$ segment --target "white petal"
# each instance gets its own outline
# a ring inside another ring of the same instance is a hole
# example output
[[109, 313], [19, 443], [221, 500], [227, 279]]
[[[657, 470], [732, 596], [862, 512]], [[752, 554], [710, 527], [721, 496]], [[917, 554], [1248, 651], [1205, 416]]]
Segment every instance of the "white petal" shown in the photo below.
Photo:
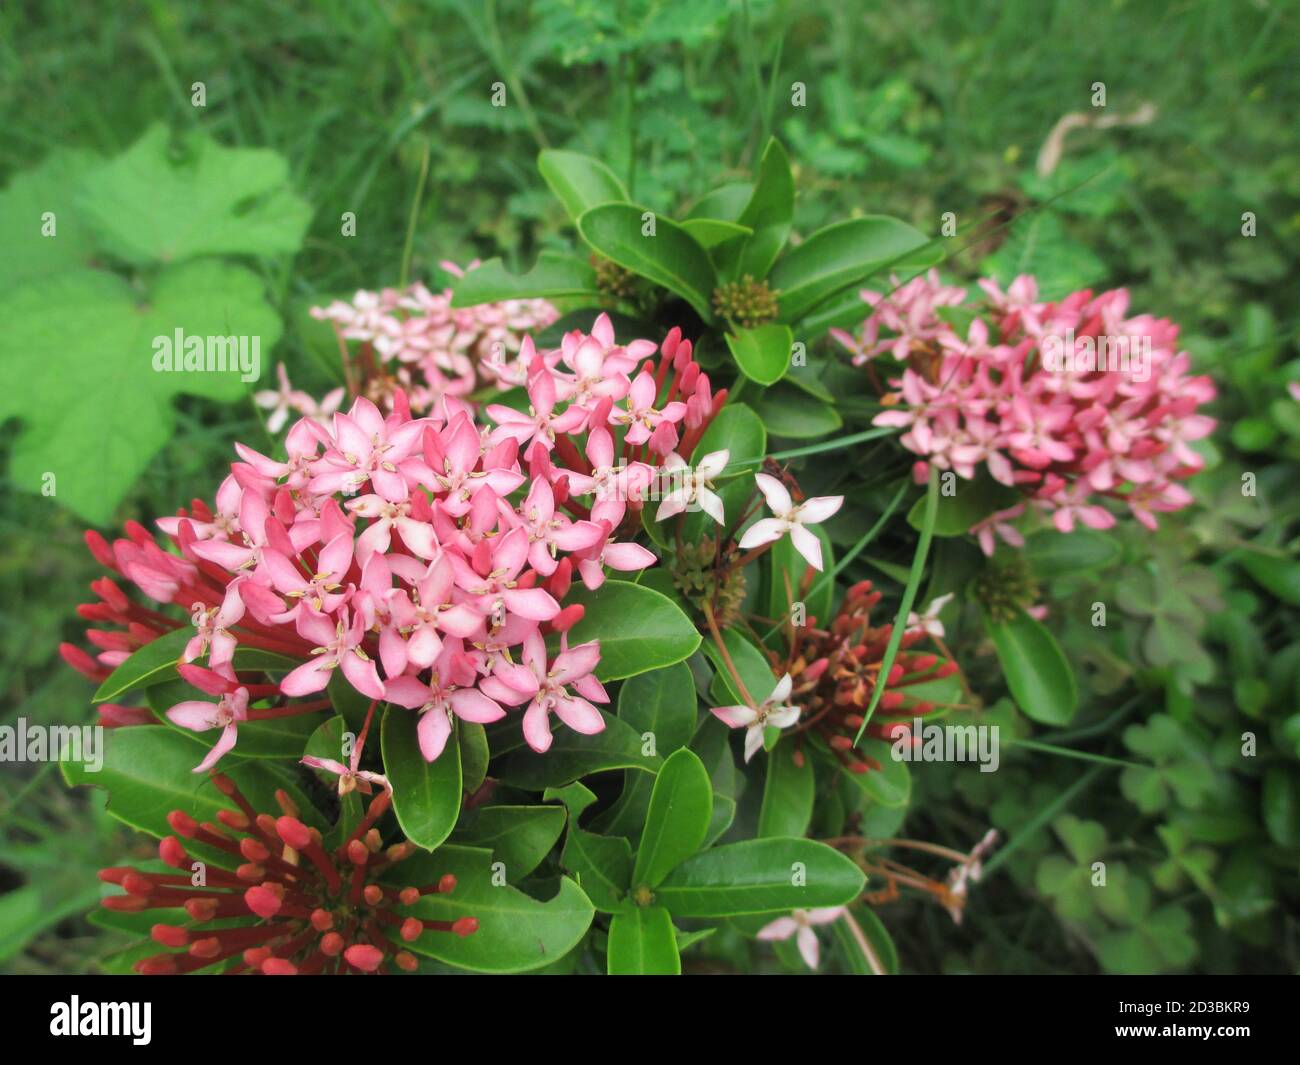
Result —
[[791, 539], [796, 549], [816, 570], [821, 571], [823, 568], [821, 542], [816, 535], [800, 524], [796, 524], [791, 527]]
[[757, 473], [754, 478], [760, 490], [763, 494], [770, 509], [778, 516], [788, 515], [794, 507], [789, 493], [785, 487], [778, 479], [763, 473]]
[[844, 500], [843, 495], [833, 497], [814, 497], [806, 500], [799, 507], [799, 520], [805, 524], [814, 524], [822, 522], [834, 515], [841, 507]]
[[784, 521], [773, 518], [765, 518], [754, 523], [743, 535], [738, 545], [741, 550], [747, 550], [779, 539], [784, 533], [787, 527]]

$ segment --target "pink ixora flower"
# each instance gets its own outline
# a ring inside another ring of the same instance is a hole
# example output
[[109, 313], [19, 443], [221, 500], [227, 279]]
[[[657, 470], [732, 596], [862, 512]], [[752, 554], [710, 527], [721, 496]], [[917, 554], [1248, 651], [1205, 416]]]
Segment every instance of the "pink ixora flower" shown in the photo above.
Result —
[[664, 460], [662, 477], [671, 487], [662, 500], [656, 514], [656, 521], [663, 521], [694, 506], [703, 511], [720, 524], [725, 524], [725, 514], [722, 500], [713, 490], [712, 481], [724, 471], [729, 460], [729, 450], [725, 449], [705, 455], [693, 469], [674, 451]]
[[[575, 329], [551, 352], [519, 343], [531, 415], [501, 407], [481, 411], [447, 391], [412, 416], [416, 403], [403, 388], [391, 388], [381, 404], [364, 395], [326, 421], [306, 416], [287, 430], [283, 457], [262, 455], [241, 444], [213, 505], [199, 499], [156, 524], [165, 543], [134, 522], [112, 545], [93, 531], [85, 538], [97, 562], [163, 608], [144, 607], [108, 576], [91, 584], [98, 601], [82, 605], [97, 654], [61, 647], [68, 664], [100, 682], [140, 647], [192, 622], [180, 675], [215, 700], [179, 702], [172, 716], [178, 725], [223, 731], [208, 766], [230, 748], [238, 722], [320, 713], [335, 703], [336, 693], [298, 700], [341, 684], [372, 700], [392, 702], [419, 712], [417, 735], [424, 758], [440, 757], [458, 719], [486, 724], [519, 707], [526, 742], [541, 752], [551, 743], [552, 712], [571, 729], [590, 733], [605, 727], [596, 705], [609, 700], [596, 675], [601, 649], [596, 639], [569, 646], [567, 633], [584, 616], [584, 604], [570, 599], [577, 577], [590, 590], [600, 589], [609, 571], [633, 574], [657, 561], [640, 539], [647, 491], [674, 445], [686, 465], [727, 395], [713, 390], [678, 329], [659, 346], [641, 339], [618, 345], [608, 319], [601, 318], [589, 338]], [[373, 346], [371, 353], [413, 367], [450, 343], [442, 373], [458, 382], [463, 352], [434, 328], [409, 324], [442, 313], [432, 293], [386, 292], [331, 315], [348, 339]], [[343, 790], [378, 784], [353, 764], [322, 759], [309, 765], [337, 774]], [[108, 707], [102, 720], [113, 727], [147, 724], [155, 719], [140, 708]], [[514, 327], [507, 318], [479, 321], [487, 334]], [[722, 452], [701, 462], [706, 473], [726, 463]], [[496, 414], [495, 428], [475, 420]]]
[[800, 707], [787, 704], [792, 688], [792, 677], [787, 673], [778, 681], [769, 695], [757, 708], [745, 705], [712, 708], [714, 715], [732, 728], [743, 727], [747, 729], [744, 744], [744, 759], [747, 763], [764, 744], [764, 730], [769, 727], [783, 729], [797, 722], [801, 712]]
[[[569, 648], [563, 644], [560, 654], [548, 665], [546, 651], [541, 635], [535, 631], [524, 639], [523, 662], [531, 674], [523, 691], [512, 687], [510, 681], [518, 682], [516, 678], [505, 680], [495, 676], [485, 679], [479, 687], [499, 701], [511, 705], [528, 704], [523, 721], [523, 734], [530, 747], [539, 752], [547, 751], [553, 740], [549, 719], [551, 711], [576, 732], [593, 735], [605, 729], [604, 719], [590, 700], [605, 703], [609, 701], [607, 693], [592, 672], [599, 661], [599, 642], [592, 641]], [[569, 687], [579, 694], [570, 694]]]
[[[1156, 527], [1155, 513], [1178, 510], [1193, 497], [1179, 484], [1202, 468], [1205, 461], [1192, 445], [1212, 432], [1215, 421], [1197, 410], [1216, 395], [1211, 379], [1190, 374], [1190, 356], [1178, 350], [1178, 329], [1170, 321], [1129, 313], [1127, 290], [1073, 292], [1057, 302], [1040, 301], [1034, 278], [1018, 276], [1005, 292], [990, 279], [979, 282], [986, 299], [962, 336], [939, 310], [963, 303], [965, 292], [945, 287], [933, 272], [884, 297], [863, 293], [874, 309], [863, 326], [863, 341], [840, 337], [858, 355], [893, 357], [898, 368], [874, 425], [905, 429], [898, 442], [920, 457], [914, 472], [922, 482], [932, 466], [971, 480], [984, 468], [995, 481], [1021, 492], [1033, 509], [1047, 515], [1059, 532], [1071, 533], [1079, 523], [1099, 530], [1115, 524], [1114, 504], [1124, 505], [1141, 524]], [[971, 529], [986, 554], [992, 552], [995, 535], [1019, 546], [1010, 520], [1023, 512], [1010, 507]]]
[[844, 917], [848, 910], [843, 906], [806, 910], [796, 909], [788, 916], [779, 917], [759, 930], [757, 938], [764, 941], [782, 941], [794, 936], [801, 956], [810, 969], [819, 968], [820, 954], [819, 942], [814, 930], [816, 926], [829, 924]]
[[217, 703], [202, 701], [183, 701], [171, 707], [166, 713], [167, 718], [178, 726], [201, 733], [217, 727], [223, 731], [209, 752], [192, 772], [205, 772], [236, 744], [238, 725], [248, 719], [249, 692], [247, 688], [232, 685], [233, 689], [221, 693]]
[[817, 536], [809, 530], [807, 526], [825, 521], [835, 514], [843, 504], [843, 496], [810, 498], [799, 504], [794, 503], [789, 492], [780, 480], [767, 474], [757, 473], [755, 479], [775, 517], [762, 519], [754, 523], [743, 535], [739, 544], [740, 549], [747, 550], [779, 539], [788, 532], [795, 548], [819, 572], [823, 567], [821, 544]]

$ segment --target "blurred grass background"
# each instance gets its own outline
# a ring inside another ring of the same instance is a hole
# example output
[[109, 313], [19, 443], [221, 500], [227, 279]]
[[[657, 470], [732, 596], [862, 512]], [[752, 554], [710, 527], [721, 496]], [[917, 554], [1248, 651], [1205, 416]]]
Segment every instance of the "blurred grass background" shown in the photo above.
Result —
[[[1066, 112], [1089, 112], [1093, 83], [1105, 82], [1109, 112], [1123, 114], [1152, 103], [1158, 117], [1142, 127], [1074, 132], [1065, 159], [1099, 159], [1111, 169], [1091, 200], [1060, 213], [1054, 264], [1092, 255], [1098, 283], [1131, 285], [1135, 304], [1171, 316], [1202, 344], [1228, 352], [1251, 306], [1285, 339], [1295, 327], [1292, 276], [1300, 225], [1300, 150], [1294, 132], [1300, 101], [1300, 7], [1268, 0], [1041, 2], [1034, 0], [900, 0], [894, 4], [717, 0], [538, 0], [526, 2], [182, 2], [47, 0], [0, 7], [0, 185], [65, 145], [119, 153], [154, 121], [202, 129], [226, 144], [275, 148], [289, 160], [295, 187], [317, 210], [298, 258], [259, 266], [286, 318], [325, 296], [396, 282], [420, 168], [428, 158], [428, 182], [413, 229], [411, 277], [430, 276], [438, 261], [501, 254], [517, 270], [571, 237], [533, 165], [539, 147], [568, 147], [607, 158], [642, 202], [673, 211], [717, 184], [746, 175], [768, 134], [783, 137], [797, 166], [799, 233], [852, 213], [896, 214], [933, 233], [948, 210], [963, 224], [996, 212], [1009, 217], [1044, 195], [1031, 173], [1042, 142]], [[75, 970], [90, 966], [95, 931], [75, 916], [97, 897], [93, 871], [129, 841], [86, 797], [65, 793], [50, 766], [4, 765], [0, 784], [0, 963], [16, 971]], [[96, 571], [82, 547], [79, 521], [40, 498], [6, 490], [0, 497], [0, 692], [4, 722], [90, 718], [87, 684], [57, 661], [57, 642], [80, 637], [73, 610]], [[233, 439], [258, 430], [253, 412], [182, 402], [178, 434], [119, 514], [146, 521], [217, 484]], [[1040, 912], [1006, 949], [1007, 966], [1087, 971], [1093, 963]], [[934, 911], [912, 923], [904, 953], [919, 968], [942, 968], [948, 919]], [[310, 384], [309, 364], [291, 330], [278, 352]], [[1240, 241], [1241, 211], [1256, 211], [1261, 236]], [[985, 246], [947, 265], [971, 275]], [[357, 213], [357, 237], [338, 237], [342, 212]], [[506, 83], [509, 106], [490, 106], [493, 82]], [[793, 82], [806, 85], [807, 107], [789, 106]], [[206, 108], [190, 105], [193, 82], [206, 84]]]

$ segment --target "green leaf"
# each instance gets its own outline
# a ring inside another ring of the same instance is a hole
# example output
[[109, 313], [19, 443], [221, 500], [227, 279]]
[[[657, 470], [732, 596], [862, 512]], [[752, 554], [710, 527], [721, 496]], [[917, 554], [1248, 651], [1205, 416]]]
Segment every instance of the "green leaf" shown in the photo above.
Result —
[[[88, 264], [94, 253], [94, 234], [76, 208], [76, 193], [87, 176], [103, 163], [94, 153], [77, 150], [61, 149], [50, 154], [38, 167], [16, 175], [0, 195], [0, 246], [6, 250], [0, 260], [0, 291], [7, 291], [19, 284]], [[43, 233], [46, 212], [53, 216], [54, 235], [48, 236]]]
[[[116, 818], [141, 831], [160, 837], [174, 832], [165, 818], [174, 809], [181, 809], [200, 821], [216, 821], [219, 809], [234, 809], [233, 803], [217, 790], [209, 775], [191, 772], [205, 749], [181, 732], [159, 726], [139, 726], [130, 728], [103, 730], [103, 766], [95, 773], [83, 762], [63, 762], [61, 768], [67, 784], [98, 786], [108, 791], [107, 811]], [[223, 762], [222, 769], [237, 785], [257, 810], [273, 813], [279, 810], [274, 791], [283, 787], [299, 807], [304, 820], [323, 828], [323, 820], [309, 800], [282, 774], [275, 772], [272, 764], [261, 762], [234, 763], [228, 766]]]
[[687, 748], [682, 748], [667, 758], [657, 775], [633, 873], [633, 882], [638, 886], [655, 887], [675, 868], [699, 849], [707, 833], [712, 815], [712, 789], [708, 774], [699, 757]]
[[789, 158], [783, 146], [773, 137], [768, 142], [760, 163], [757, 181], [752, 195], [744, 211], [736, 222], [753, 230], [753, 235], [740, 243], [733, 267], [726, 273], [736, 279], [749, 275], [756, 280], [764, 279], [786, 243], [793, 217], [795, 188]]
[[1106, 265], [1091, 249], [1070, 238], [1059, 215], [1049, 208], [1038, 208], [1016, 220], [1009, 229], [1006, 240], [993, 255], [983, 260], [982, 269], [1005, 287], [1021, 274], [1034, 274], [1039, 284], [1039, 299], [1046, 301], [1060, 299], [1072, 292], [1092, 285], [1105, 277]]
[[896, 975], [900, 969], [897, 950], [886, 928], [869, 906], [854, 906], [847, 918], [856, 922], [866, 942], [866, 949], [870, 951], [870, 958], [864, 951], [863, 947], [844, 919], [832, 923], [829, 929], [837, 942], [852, 972], [857, 975], [877, 975], [881, 969], [885, 975]]
[[1010, 622], [995, 622], [985, 616], [985, 628], [993, 642], [1011, 694], [1022, 711], [1032, 719], [1044, 724], [1060, 726], [1068, 722], [1077, 708], [1078, 696], [1076, 681], [1068, 660], [1054, 636], [1035, 619], [1022, 612]]
[[1293, 848], [1300, 845], [1300, 783], [1289, 768], [1274, 767], [1265, 772], [1261, 803], [1264, 824], [1271, 838], [1280, 846]]
[[516, 881], [528, 875], [540, 864], [557, 840], [564, 828], [566, 817], [564, 807], [550, 805], [533, 806], [487, 806], [468, 811], [462, 817], [451, 838], [454, 843], [490, 850], [496, 860], [504, 863], [507, 879]]
[[462, 796], [462, 777], [458, 731], [455, 726], [441, 755], [432, 763], [426, 762], [420, 750], [417, 735], [418, 714], [389, 704], [384, 713], [381, 729], [381, 747], [385, 774], [391, 786], [394, 812], [403, 832], [410, 841], [428, 850], [438, 847], [452, 831], [460, 811]]
[[178, 679], [177, 667], [186, 646], [195, 632], [186, 626], [155, 639], [134, 652], [103, 681], [92, 697], [92, 702], [97, 703], [115, 700], [128, 691], [145, 688]]
[[793, 343], [793, 336], [788, 326], [774, 323], [750, 329], [738, 329], [735, 335], [727, 334], [725, 340], [741, 371], [749, 378], [757, 383], [765, 386], [774, 384], [784, 376], [789, 364]]
[[[246, 338], [249, 369], [266, 369], [282, 325], [265, 301], [262, 280], [245, 269], [204, 260], [162, 271], [144, 298], [122, 279], [93, 270], [72, 270], [7, 292], [0, 299], [5, 328], [0, 337], [0, 365], [23, 367], [0, 396], [0, 421], [16, 417], [23, 423], [12, 445], [9, 470], [13, 485], [34, 493], [54, 485], [54, 498], [90, 523], [108, 524], [118, 503], [172, 435], [172, 398], [180, 392], [229, 402], [245, 395], [248, 385], [240, 379], [238, 338]], [[210, 371], [153, 370], [157, 338], [172, 341], [178, 329], [187, 337], [233, 342], [234, 369]], [[260, 351], [260, 366], [251, 368], [254, 343]]]
[[1036, 570], [1047, 576], [1084, 572], [1106, 568], [1119, 560], [1122, 550], [1116, 538], [1106, 533], [1086, 528], [1077, 528], [1071, 534], [1062, 534], [1054, 529], [1041, 531], [1028, 537], [1022, 554]]
[[[832, 615], [835, 586], [833, 580], [823, 579], [834, 567], [834, 548], [822, 525], [814, 525], [810, 530], [821, 543], [823, 570], [819, 574], [795, 548], [790, 537], [784, 536], [770, 547], [765, 577], [767, 609], [766, 616], [775, 620], [790, 619], [793, 603], [803, 602], [810, 625], [813, 618], [820, 625], [829, 622]], [[769, 643], [775, 647], [784, 637], [775, 633]], [[801, 591], [810, 572], [812, 580], [806, 595]]]
[[705, 219], [719, 220], [736, 224], [753, 196], [754, 187], [751, 183], [740, 182], [726, 185], [705, 194], [689, 210], [686, 216], [688, 220]]
[[[721, 631], [723, 643], [741, 681], [756, 705], [770, 695], [778, 679], [773, 674], [767, 658], [740, 629], [728, 628]], [[715, 701], [715, 705], [746, 705], [748, 701], [733, 677], [717, 645], [711, 639], [703, 644], [703, 651], [715, 667], [715, 675], [709, 694]]]
[[782, 382], [767, 389], [754, 400], [754, 409], [771, 436], [787, 439], [814, 439], [831, 433], [843, 426], [843, 420], [834, 407], [802, 390]]
[[[697, 723], [697, 695], [690, 669], [684, 662], [672, 666], [642, 674], [628, 680], [621, 687], [618, 699], [618, 717], [636, 731], [644, 741], [648, 736], [653, 740], [655, 752], [662, 757], [689, 744]], [[624, 790], [613, 806], [592, 823], [595, 828], [636, 839], [644, 823], [655, 780], [650, 773], [629, 769], [624, 774]]]
[[865, 216], [834, 224], [817, 231], [797, 246], [790, 248], [769, 274], [768, 281], [779, 297], [781, 322], [795, 322], [846, 287], [861, 283], [873, 274], [890, 267], [910, 269], [932, 265], [941, 256], [938, 248], [927, 248], [927, 239], [919, 230], [894, 218], [883, 216]]
[[621, 836], [604, 836], [580, 828], [577, 823], [583, 811], [596, 801], [596, 795], [579, 781], [560, 788], [547, 788], [543, 797], [548, 802], [559, 799], [569, 812], [569, 827], [560, 860], [562, 868], [572, 873], [599, 911], [618, 912], [625, 908], [623, 898], [629, 888], [632, 865], [632, 853], [629, 841]]
[[204, 135], [193, 133], [180, 136], [175, 144], [166, 126], [152, 125], [131, 148], [96, 171], [84, 182], [78, 208], [98, 233], [100, 245], [121, 259], [136, 265], [174, 262], [199, 256], [231, 254], [272, 255], [297, 252], [312, 214], [311, 206], [289, 189], [287, 160], [272, 150], [223, 147]]
[[815, 788], [815, 779], [811, 762], [802, 752], [796, 762], [797, 744], [788, 739], [775, 745], [769, 753], [762, 803], [759, 815], [757, 833], [758, 837], [801, 837], [806, 833], [812, 816]]
[[752, 230], [736, 223], [707, 218], [695, 218], [683, 220], [680, 226], [706, 250], [730, 240], [752, 234]]
[[[624, 722], [602, 711], [605, 729], [593, 735], [585, 735], [564, 727], [556, 728], [551, 748], [544, 754], [538, 754], [520, 743], [515, 749], [510, 749], [497, 763], [494, 776], [511, 786], [532, 790], [559, 787], [595, 772], [631, 768], [654, 772], [662, 759], [642, 754], [642, 737]], [[494, 747], [499, 750], [508, 749], [508, 745], [496, 744], [494, 732]], [[519, 727], [516, 719], [509, 728], [512, 733]]]
[[327, 686], [326, 693], [336, 713], [343, 717], [352, 731], [358, 735], [364, 726], [372, 700], [355, 689], [346, 679], [341, 670], [335, 670]]
[[1237, 554], [1237, 558], [1248, 574], [1263, 587], [1283, 601], [1293, 606], [1300, 606], [1300, 563], [1290, 558], [1282, 558], [1246, 550]]
[[458, 308], [513, 299], [534, 298], [556, 299], [578, 297], [590, 298], [594, 302], [599, 299], [594, 269], [585, 261], [566, 255], [543, 251], [530, 271], [516, 275], [507, 271], [501, 259], [494, 258], [469, 271], [454, 283], [452, 306]]
[[[1023, 498], [1021, 494], [985, 475], [970, 481], [957, 479], [953, 496], [939, 494], [933, 535], [943, 537], [952, 537], [966, 534], [976, 524], [997, 511], [1010, 508]], [[914, 504], [906, 517], [911, 527], [920, 530], [927, 498], [923, 495]]]
[[627, 191], [614, 173], [602, 161], [577, 152], [548, 149], [541, 152], [538, 158], [538, 169], [553, 193], [562, 203], [571, 220], [575, 222], [588, 209], [602, 204], [627, 202]]
[[576, 222], [581, 236], [598, 253], [629, 270], [669, 290], [687, 301], [706, 322], [712, 322], [711, 296], [717, 284], [714, 270], [707, 253], [689, 232], [667, 217], [654, 216], [655, 230], [653, 235], [643, 235], [643, 215], [650, 212], [638, 205], [610, 203], [587, 210]]
[[622, 685], [618, 699], [618, 717], [643, 736], [648, 733], [653, 736], [657, 753], [664, 756], [688, 745], [697, 725], [697, 697], [693, 677], [686, 663], [677, 664], [640, 674]]
[[857, 745], [857, 750], [862, 757], [873, 760], [879, 764], [880, 768], [861, 773], [845, 773], [844, 777], [853, 786], [865, 793], [869, 799], [886, 808], [896, 808], [905, 807], [909, 801], [911, 788], [910, 771], [908, 764], [894, 757], [892, 745], [888, 741], [872, 738], [862, 738]]
[[614, 915], [610, 925], [607, 952], [608, 975], [680, 975], [681, 966], [676, 937], [669, 912], [660, 907], [634, 907]]
[[695, 855], [676, 868], [655, 890], [655, 901], [676, 917], [708, 918], [834, 906], [849, 903], [863, 890], [865, 875], [848, 857], [821, 843], [807, 839], [766, 838], [719, 846]]
[[573, 880], [561, 877], [557, 894], [543, 903], [512, 886], [494, 883], [491, 851], [448, 844], [429, 854], [417, 854], [395, 867], [389, 881], [394, 884], [435, 883], [448, 872], [456, 877], [457, 885], [450, 893], [425, 895], [411, 910], [422, 918], [448, 922], [469, 915], [478, 919], [478, 930], [464, 937], [448, 932], [427, 931], [408, 946], [412, 951], [461, 968], [490, 973], [510, 973], [539, 968], [559, 960], [582, 939], [590, 925], [595, 909]]
[[569, 644], [574, 645], [599, 638], [601, 657], [594, 674], [602, 681], [619, 680], [685, 660], [700, 646], [700, 635], [682, 610], [665, 596], [647, 587], [620, 580], [608, 580], [594, 592], [576, 585], [567, 602], [583, 604], [585, 615], [569, 632]]
[[480, 788], [484, 782], [491, 754], [483, 724], [461, 720], [458, 725], [464, 791], [468, 794], [472, 794]]
[[766, 432], [762, 422], [752, 409], [740, 402], [727, 404], [712, 421], [696, 446], [694, 453], [701, 456], [724, 449], [729, 451], [729, 473], [738, 466], [746, 470], [756, 469], [766, 453]]

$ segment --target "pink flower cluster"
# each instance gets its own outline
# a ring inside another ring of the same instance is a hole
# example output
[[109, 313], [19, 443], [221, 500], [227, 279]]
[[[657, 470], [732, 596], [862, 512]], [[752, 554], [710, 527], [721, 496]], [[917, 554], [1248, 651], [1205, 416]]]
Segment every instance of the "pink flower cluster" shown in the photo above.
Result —
[[[510, 300], [462, 308], [451, 307], [452, 289], [434, 293], [418, 282], [402, 290], [358, 291], [351, 302], [335, 301], [323, 308], [311, 308], [312, 317], [332, 322], [344, 343], [360, 342], [359, 357], [371, 400], [389, 410], [394, 389], [405, 391], [410, 409], [420, 414], [433, 408], [443, 396], [463, 397], [492, 382], [503, 388], [525, 383], [528, 365], [519, 355], [525, 333], [551, 325], [560, 315], [550, 303], [540, 299]], [[465, 274], [455, 263], [443, 262], [441, 268], [459, 278]]]
[[979, 283], [988, 300], [961, 336], [945, 308], [963, 308], [965, 290], [944, 286], [932, 270], [885, 295], [864, 290], [862, 298], [874, 308], [858, 337], [835, 331], [859, 365], [885, 353], [902, 365], [874, 425], [905, 428], [901, 443], [923, 459], [914, 467], [918, 481], [927, 478], [930, 464], [970, 480], [982, 465], [997, 482], [1022, 490], [1028, 501], [998, 512], [974, 528], [986, 553], [992, 553], [995, 534], [1017, 546], [1023, 540], [1012, 523], [1030, 505], [1045, 512], [1059, 531], [1070, 532], [1078, 522], [1097, 529], [1112, 526], [1116, 517], [1100, 501], [1121, 501], [1141, 523], [1154, 530], [1157, 513], [1179, 510], [1193, 500], [1181, 482], [1202, 468], [1203, 461], [1190, 444], [1210, 434], [1216, 422], [1197, 410], [1216, 396], [1210, 378], [1191, 375], [1189, 355], [1177, 349], [1178, 327], [1146, 314], [1129, 317], [1128, 291], [1119, 288], [1096, 296], [1084, 289], [1055, 302], [1039, 301], [1034, 277], [1019, 276], [1004, 293], [991, 279]]
[[[325, 709], [329, 698], [287, 703], [324, 691], [337, 672], [363, 696], [417, 710], [420, 748], [430, 762], [444, 750], [455, 717], [482, 724], [504, 718], [507, 707], [524, 706], [523, 735], [535, 751], [551, 744], [551, 714], [579, 733], [598, 733], [605, 725], [594, 704], [608, 699], [594, 672], [601, 656], [597, 639], [569, 647], [567, 633], [584, 614], [581, 604], [563, 605], [575, 577], [595, 591], [609, 569], [634, 573], [655, 562], [655, 555], [630, 539], [639, 528], [645, 491], [670, 454], [689, 453], [722, 404], [676, 329], [659, 348], [646, 340], [619, 347], [603, 315], [588, 336], [574, 330], [554, 352], [537, 352], [526, 338], [528, 413], [493, 405], [496, 427], [478, 427], [469, 404], [446, 396], [424, 417], [414, 417], [400, 389], [387, 416], [364, 396], [327, 422], [305, 416], [287, 432], [285, 459], [270, 458], [243, 445], [211, 508], [201, 501], [157, 523], [175, 550], [166, 550], [138, 523], [111, 546], [95, 532], [86, 536], [96, 558], [153, 600], [189, 610], [193, 633], [182, 657], [181, 676], [217, 701], [187, 700], [171, 708], [169, 718], [183, 728], [223, 731], [200, 769], [207, 769], [235, 744], [241, 722]], [[89, 630], [99, 658], [65, 644], [65, 659], [100, 680], [140, 646], [185, 624], [132, 601], [108, 576], [91, 585], [100, 601], [81, 607], [82, 617], [118, 627]], [[279, 682], [259, 683], [239, 675], [241, 646], [287, 657]], [[139, 708], [108, 707], [106, 724], [134, 724], [150, 720]], [[560, 633], [558, 654], [548, 653], [545, 636]]]

